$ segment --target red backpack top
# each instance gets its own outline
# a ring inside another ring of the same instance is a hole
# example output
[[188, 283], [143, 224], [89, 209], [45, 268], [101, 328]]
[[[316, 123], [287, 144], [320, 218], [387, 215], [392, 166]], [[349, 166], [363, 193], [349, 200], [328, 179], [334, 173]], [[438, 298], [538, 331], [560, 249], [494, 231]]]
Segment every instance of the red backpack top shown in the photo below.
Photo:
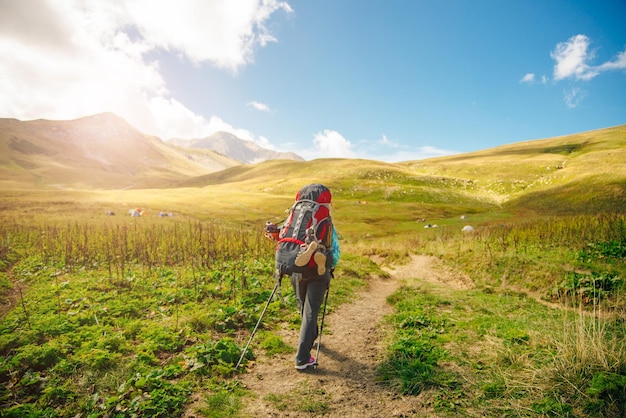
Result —
[[296, 200], [287, 219], [284, 223], [281, 232], [279, 236], [279, 240], [292, 240], [300, 244], [304, 243], [307, 237], [307, 233], [314, 233], [317, 240], [324, 243], [328, 246], [330, 245], [330, 237], [329, 230], [332, 225], [330, 218], [330, 205], [332, 196], [330, 190], [321, 184], [311, 184], [300, 189], [296, 196]]
[[296, 196], [296, 200], [287, 219], [280, 230], [279, 239], [276, 249], [276, 266], [278, 275], [298, 273], [306, 273], [315, 274], [313, 261], [307, 265], [302, 267], [295, 266], [295, 259], [301, 250], [301, 245], [310, 243], [314, 239], [320, 244], [320, 250], [325, 251], [330, 262], [330, 249], [333, 225], [330, 215], [330, 205], [332, 197], [330, 190], [326, 186], [319, 184], [310, 184], [300, 189]]

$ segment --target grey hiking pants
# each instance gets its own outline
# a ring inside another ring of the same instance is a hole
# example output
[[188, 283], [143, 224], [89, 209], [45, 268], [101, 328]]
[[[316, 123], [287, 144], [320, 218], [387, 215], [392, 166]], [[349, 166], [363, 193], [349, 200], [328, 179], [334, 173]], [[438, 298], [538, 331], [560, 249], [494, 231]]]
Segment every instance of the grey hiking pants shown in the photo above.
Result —
[[318, 336], [318, 329], [317, 318], [327, 290], [330, 282], [330, 274], [317, 278], [308, 279], [295, 274], [291, 276], [291, 282], [293, 286], [301, 316], [301, 325], [296, 358], [296, 365], [303, 364], [309, 362], [314, 342]]

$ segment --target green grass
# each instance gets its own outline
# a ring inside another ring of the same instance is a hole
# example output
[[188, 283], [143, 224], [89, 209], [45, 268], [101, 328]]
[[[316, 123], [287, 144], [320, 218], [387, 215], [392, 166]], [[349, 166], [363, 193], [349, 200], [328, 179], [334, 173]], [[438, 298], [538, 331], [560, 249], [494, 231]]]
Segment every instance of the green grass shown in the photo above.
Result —
[[[405, 286], [389, 298], [397, 312], [388, 320], [395, 331], [389, 342], [387, 356], [379, 369], [379, 378], [401, 394], [425, 393], [439, 415], [551, 416], [622, 417], [626, 406], [626, 373], [626, 325], [623, 321], [623, 313], [626, 308], [626, 265], [624, 256], [626, 245], [626, 220], [623, 214], [605, 214], [503, 220], [496, 224], [486, 223], [474, 233], [468, 234], [447, 230], [416, 232], [406, 237], [404, 246], [434, 255], [472, 278], [478, 290], [457, 292], [425, 285]], [[394, 257], [399, 252], [394, 245], [386, 252]], [[552, 303], [548, 308], [542, 301]]]
[[208, 388], [209, 393], [204, 398], [205, 405], [197, 410], [203, 417], [212, 418], [219, 418], [236, 416], [242, 407], [242, 397], [248, 396], [248, 391], [244, 389], [238, 380], [234, 380], [229, 382], [219, 382], [211, 383]]
[[[248, 332], [252, 329], [272, 288], [272, 244], [236, 218], [207, 223], [180, 216], [171, 219], [86, 216], [70, 222], [62, 216], [56, 222], [10, 218], [11, 208], [5, 214], [0, 248], [4, 296], [13, 295], [16, 307], [4, 316], [0, 328], [3, 386], [0, 396], [8, 416], [33, 415], [63, 416], [71, 410], [100, 416], [121, 408], [132, 413], [181, 415], [188, 404], [191, 392], [207, 391], [206, 405], [221, 405], [225, 415], [237, 415], [246, 392], [232, 383], [233, 370]], [[389, 342], [388, 356], [381, 365], [379, 378], [403, 395], [428, 394], [438, 414], [552, 415], [619, 416], [623, 403], [624, 353], [624, 325], [609, 315], [624, 309], [624, 256], [626, 223], [623, 215], [553, 217], [520, 219], [503, 212], [473, 213], [469, 219], [482, 221], [474, 234], [460, 233], [460, 227], [467, 222], [445, 205], [438, 210], [455, 215], [441, 218], [439, 228], [425, 229], [411, 218], [419, 213], [417, 204], [392, 201], [350, 205], [340, 199], [336, 209], [343, 254], [332, 287], [329, 310], [353, 299], [355, 291], [364, 287], [369, 277], [386, 275], [369, 257], [391, 264], [401, 263], [414, 252], [432, 253], [471, 277], [479, 290], [444, 294], [430, 287], [405, 287], [390, 299], [398, 311], [391, 321], [397, 332]], [[260, 333], [247, 358], [263, 353], [270, 356], [292, 351], [272, 330], [272, 324], [298, 322], [293, 295], [285, 283], [285, 305], [271, 303]], [[327, 393], [308, 393], [308, 401], [289, 407], [291, 411], [323, 414], [330, 411], [332, 400]], [[94, 204], [87, 200], [77, 203], [56, 203], [50, 213], [61, 214], [69, 207]], [[525, 293], [529, 292], [562, 306], [563, 310], [546, 308]], [[268, 398], [278, 409], [299, 392]], [[579, 313], [569, 314], [565, 307], [574, 305]], [[597, 310], [608, 315], [595, 317]]]
[[[80, 222], [57, 225], [8, 223], [3, 225], [0, 246], [5, 284], [2, 289], [4, 297], [16, 301], [16, 306], [4, 314], [0, 323], [0, 377], [3, 388], [0, 392], [0, 404], [8, 416], [38, 415], [59, 416], [81, 413], [95, 417], [115, 415], [181, 416], [187, 406], [191, 393], [211, 390], [207, 405], [223, 404], [226, 417], [239, 409], [245, 392], [234, 383], [235, 367], [247, 337], [257, 321], [273, 287], [273, 244], [251, 229], [230, 227], [222, 224], [172, 220], [166, 223], [126, 220], [116, 224]], [[294, 351], [271, 331], [280, 324], [293, 322], [297, 312], [294, 294], [287, 281], [283, 287], [285, 304], [274, 302], [269, 305], [257, 340], [247, 352], [246, 361], [260, 353], [270, 356]], [[344, 263], [336, 270], [329, 310], [352, 299], [356, 290], [362, 288], [370, 274], [385, 274], [370, 260], [344, 251]], [[301, 410], [321, 410], [322, 406], [311, 403]]]
[[273, 393], [266, 396], [265, 400], [273, 404], [276, 409], [286, 414], [290, 413], [301, 414], [310, 414], [314, 416], [325, 415], [330, 409], [329, 404], [332, 398], [332, 394], [328, 393], [323, 388], [312, 388], [306, 380], [299, 383], [295, 389], [286, 393]]
[[[179, 416], [188, 408], [192, 393], [204, 393], [193, 412], [207, 416], [237, 416], [247, 393], [236, 380], [233, 366], [272, 289], [272, 244], [261, 236], [265, 220], [282, 221], [299, 187], [313, 181], [325, 183], [333, 192], [333, 218], [341, 236], [342, 258], [333, 281], [328, 309], [350, 302], [371, 277], [387, 275], [371, 259], [390, 266], [405, 262], [413, 253], [430, 254], [470, 277], [477, 289], [454, 292], [409, 284], [390, 298], [397, 311], [388, 321], [394, 332], [378, 377], [400, 394], [425, 396], [440, 416], [620, 416], [624, 414], [624, 311], [626, 304], [624, 249], [626, 245], [624, 126], [594, 132], [511, 145], [475, 153], [397, 164], [370, 161], [325, 159], [302, 163], [279, 161], [236, 167], [159, 189], [129, 190], [22, 190], [7, 188], [0, 191], [0, 298], [6, 307], [0, 325], [0, 400], [3, 416], [107, 416], [124, 415]], [[298, 317], [288, 281], [282, 286], [286, 304], [272, 302], [247, 359], [292, 351], [273, 330], [274, 323], [297, 327]], [[332, 395], [301, 386], [291, 393], [270, 395], [269, 401], [286, 413], [323, 415], [332, 410]], [[145, 208], [146, 217], [129, 218], [127, 210], [136, 207]], [[460, 232], [467, 223], [477, 228], [473, 234]], [[173, 212], [175, 217], [157, 218], [160, 210]], [[118, 213], [113, 218], [103, 215], [109, 209]], [[425, 229], [422, 219], [438, 228]]]
[[379, 367], [379, 378], [401, 393], [414, 395], [425, 391], [434, 401], [435, 411], [443, 416], [454, 415], [471, 416], [479, 413], [496, 416], [534, 416], [538, 414], [561, 416], [571, 412], [578, 416], [621, 416], [626, 400], [623, 390], [626, 377], [626, 326], [617, 319], [602, 319], [546, 307], [523, 294], [515, 293], [485, 293], [481, 291], [453, 291], [422, 285], [403, 287], [388, 299], [396, 308], [396, 313], [388, 318], [395, 331], [386, 359]]

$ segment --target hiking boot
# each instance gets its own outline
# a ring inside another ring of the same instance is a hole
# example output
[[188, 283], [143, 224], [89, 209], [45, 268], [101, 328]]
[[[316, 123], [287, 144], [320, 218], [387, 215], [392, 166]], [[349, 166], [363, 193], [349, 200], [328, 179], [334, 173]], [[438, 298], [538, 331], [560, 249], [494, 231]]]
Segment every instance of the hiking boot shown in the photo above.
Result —
[[311, 356], [308, 362], [302, 364], [298, 364], [294, 367], [298, 370], [304, 370], [308, 367], [310, 366], [314, 366], [316, 363], [315, 357]]
[[[315, 241], [311, 241], [303, 252], [301, 252], [296, 256], [295, 263], [296, 266], [301, 267], [307, 265], [318, 246], [318, 243]], [[305, 244], [301, 247], [303, 247], [307, 244]]]
[[327, 256], [322, 252], [317, 251], [314, 255], [314, 260], [317, 265], [317, 272], [319, 276], [324, 275], [326, 270], [326, 265], [325, 267]]

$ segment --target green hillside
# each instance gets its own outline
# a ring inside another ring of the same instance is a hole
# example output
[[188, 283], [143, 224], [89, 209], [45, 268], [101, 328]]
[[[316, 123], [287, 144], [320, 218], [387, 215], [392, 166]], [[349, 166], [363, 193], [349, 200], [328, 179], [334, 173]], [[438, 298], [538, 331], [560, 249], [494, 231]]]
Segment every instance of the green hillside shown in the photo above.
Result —
[[439, 175], [462, 179], [503, 205], [509, 210], [532, 210], [541, 214], [564, 213], [592, 213], [597, 210], [604, 211], [620, 210], [626, 193], [626, 124], [621, 126], [549, 139], [522, 142], [477, 152], [422, 161], [407, 162], [402, 165], [418, 173], [426, 175]]
[[[245, 417], [244, 404], [263, 402], [273, 416], [330, 415], [346, 402], [341, 393], [326, 390], [334, 384], [363, 394], [368, 403], [383, 391], [395, 399], [419, 405], [425, 416], [538, 416], [623, 417], [626, 410], [626, 295], [625, 126], [574, 135], [520, 143], [462, 155], [393, 164], [368, 160], [326, 159], [305, 162], [273, 161], [252, 165], [239, 165], [206, 175], [181, 175], [185, 170], [157, 177], [149, 164], [134, 179], [146, 188], [118, 188], [103, 180], [99, 188], [49, 188], [73, 170], [51, 169], [50, 158], [42, 159], [32, 174], [0, 178], [12, 186], [0, 190], [0, 416], [39, 416], [226, 416]], [[338, 365], [353, 364], [358, 373], [346, 373], [324, 362], [319, 375], [307, 375], [306, 392], [285, 370], [293, 374], [291, 337], [295, 337], [299, 319], [294, 295], [287, 279], [283, 279], [284, 303], [272, 302], [262, 327], [239, 370], [236, 364], [274, 284], [274, 243], [262, 236], [264, 222], [284, 220], [299, 188], [314, 181], [326, 184], [333, 192], [332, 217], [340, 236], [341, 255], [329, 300], [329, 334], [322, 347], [322, 359], [336, 356]], [[43, 155], [44, 146], [12, 140], [7, 142], [22, 155]], [[271, 392], [267, 397], [241, 383], [262, 377]], [[367, 312], [371, 327], [345, 325]], [[66, 156], [78, 167], [87, 167], [76, 148]], [[4, 172], [29, 173], [21, 162], [19, 170], [0, 158]], [[346, 315], [342, 305], [361, 307], [360, 315]], [[146, 215], [130, 218], [127, 210], [140, 206]], [[270, 382], [280, 382], [285, 392], [275, 392]], [[115, 184], [128, 184], [122, 169]], [[378, 308], [371, 309], [372, 294], [379, 298]], [[151, 142], [137, 137], [138, 150]], [[360, 350], [343, 341], [362, 341]], [[277, 365], [262, 374], [258, 365]], [[362, 366], [365, 351], [372, 367]], [[127, 158], [119, 169], [132, 167]]]
[[422, 229], [424, 225], [416, 221], [424, 219], [429, 223], [460, 228], [466, 223], [459, 218], [464, 215], [474, 223], [487, 223], [518, 216], [544, 216], [567, 214], [623, 211], [626, 194], [626, 125], [556, 138], [517, 143], [472, 153], [394, 164], [375, 161], [351, 159], [324, 159], [304, 162], [284, 161], [271, 161], [259, 164], [238, 166], [171, 185], [195, 191], [194, 208], [216, 217], [230, 205], [250, 209], [245, 212], [247, 220], [279, 213], [289, 206], [297, 190], [304, 184], [318, 182], [328, 185], [333, 192], [336, 219], [348, 235], [357, 238], [378, 236], [381, 229], [388, 236]]
[[36, 191], [34, 187], [5, 193], [4, 200], [5, 213], [27, 213], [29, 206], [34, 218], [44, 221], [56, 215], [69, 220], [99, 217], [106, 209], [124, 213], [132, 207], [143, 207], [152, 215], [165, 210], [196, 219], [219, 219], [227, 223], [245, 222], [251, 225], [258, 225], [268, 219], [279, 221], [291, 204], [298, 189], [305, 184], [318, 181], [327, 185], [333, 190], [335, 219], [346, 237], [356, 240], [384, 235], [401, 239], [403, 233], [424, 229], [420, 220], [458, 230], [466, 224], [486, 224], [509, 218], [566, 214], [608, 212], [623, 212], [626, 199], [626, 125], [557, 138], [517, 143], [477, 152], [432, 159], [393, 164], [375, 161], [352, 159], [323, 159], [305, 162], [287, 161], [270, 161], [253, 165], [239, 165], [206, 175], [176, 181], [151, 179], [158, 186], [148, 189], [81, 191]]

